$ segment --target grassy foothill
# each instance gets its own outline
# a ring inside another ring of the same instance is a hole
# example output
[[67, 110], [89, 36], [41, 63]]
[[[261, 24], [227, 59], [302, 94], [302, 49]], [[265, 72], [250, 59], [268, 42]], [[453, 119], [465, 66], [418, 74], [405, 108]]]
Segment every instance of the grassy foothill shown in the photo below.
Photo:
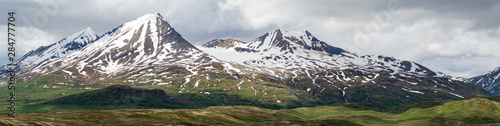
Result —
[[500, 125], [500, 100], [496, 97], [476, 98], [462, 100], [452, 100], [422, 101], [405, 104], [394, 108], [379, 106], [373, 104], [351, 103], [334, 104], [329, 106], [307, 107], [288, 109], [272, 110], [249, 106], [215, 106], [199, 109], [126, 109], [104, 110], [97, 110], [74, 112], [56, 112], [34, 113], [19, 113], [15, 119], [5, 116], [0, 117], [0, 125], [105, 125], [109, 124], [118, 125], [224, 125], [406, 125], [404, 126], [419, 125]]

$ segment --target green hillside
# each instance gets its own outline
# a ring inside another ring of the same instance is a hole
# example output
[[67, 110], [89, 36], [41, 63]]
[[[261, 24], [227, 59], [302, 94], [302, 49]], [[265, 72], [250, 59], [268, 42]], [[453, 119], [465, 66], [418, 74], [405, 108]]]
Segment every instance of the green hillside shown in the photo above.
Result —
[[[179, 125], [403, 125], [407, 126], [416, 125], [416, 126], [427, 125], [500, 125], [500, 103], [497, 98], [473, 98], [466, 100], [443, 101], [441, 100], [433, 101], [438, 104], [428, 105], [418, 102], [410, 103], [394, 108], [385, 108], [374, 105], [355, 103], [337, 104], [328, 106], [308, 107], [289, 109], [273, 110], [247, 106], [217, 106], [200, 109], [132, 109], [100, 110], [76, 112], [34, 113], [22, 113], [15, 119], [4, 116], [0, 117], [0, 121], [1, 125], [21, 125], [25, 124], [32, 125], [104, 125], [108, 124], [119, 125], [166, 125], [170, 124]], [[428, 103], [432, 101], [426, 101]]]

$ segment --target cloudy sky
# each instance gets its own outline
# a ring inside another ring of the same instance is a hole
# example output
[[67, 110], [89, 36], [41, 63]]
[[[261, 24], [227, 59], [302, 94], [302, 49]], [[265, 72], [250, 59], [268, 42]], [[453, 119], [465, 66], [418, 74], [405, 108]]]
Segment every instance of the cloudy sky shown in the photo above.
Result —
[[[98, 0], [73, 1], [59, 0], [0, 0], [0, 9], [3, 14], [10, 11], [16, 12], [16, 20], [17, 58], [33, 49], [56, 42], [68, 35], [88, 27], [92, 28], [97, 34], [102, 34], [124, 23], [148, 13], [159, 13], [185, 38], [194, 44], [199, 45], [216, 38], [234, 38], [246, 41], [250, 41], [267, 32], [278, 28], [287, 30], [300, 31], [308, 30], [319, 39], [332, 45], [360, 54], [386, 55], [405, 60], [412, 60], [424, 65], [435, 71], [441, 71], [450, 75], [466, 77], [477, 75], [492, 70], [500, 64], [500, 1], [488, 0], [475, 1], [467, 0], [371, 0], [367, 1], [349, 0], [214, 0], [113, 0], [106, 1]], [[8, 15], [4, 14], [0, 19], [0, 36], [2, 40], [0, 56], [0, 64], [7, 64], [7, 21]]]

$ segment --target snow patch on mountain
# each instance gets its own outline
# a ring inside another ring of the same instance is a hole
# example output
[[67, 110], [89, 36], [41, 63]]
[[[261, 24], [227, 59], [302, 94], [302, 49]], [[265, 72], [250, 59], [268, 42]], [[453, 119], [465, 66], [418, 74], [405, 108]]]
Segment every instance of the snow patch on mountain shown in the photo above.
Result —
[[354, 69], [363, 70], [369, 72], [373, 72], [388, 71], [397, 74], [406, 74], [420, 76], [437, 76], [434, 72], [423, 66], [414, 62], [396, 59], [392, 57], [369, 55], [359, 56], [355, 54], [336, 47], [331, 46], [315, 37], [307, 31], [300, 32], [294, 31], [290, 31], [278, 29], [267, 33], [250, 42], [242, 42], [231, 39], [216, 39], [196, 48], [198, 48], [222, 60], [246, 65], [251, 67], [264, 68], [273, 68], [293, 70], [296, 69], [317, 70], [328, 69], [342, 70], [347, 69]]

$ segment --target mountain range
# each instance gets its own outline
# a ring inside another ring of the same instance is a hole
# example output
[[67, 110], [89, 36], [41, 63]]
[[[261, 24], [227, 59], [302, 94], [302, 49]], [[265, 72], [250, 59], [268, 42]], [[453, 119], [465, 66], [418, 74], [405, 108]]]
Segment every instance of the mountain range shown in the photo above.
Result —
[[[433, 71], [418, 63], [380, 55], [361, 55], [327, 44], [307, 31], [300, 32], [277, 29], [264, 34], [249, 42], [245, 42], [235, 39], [216, 39], [199, 46], [195, 46], [181, 36], [161, 15], [159, 13], [145, 15], [129, 22], [124, 23], [100, 36], [88, 28], [73, 34], [49, 46], [43, 46], [28, 53], [16, 61], [18, 65], [20, 85], [25, 86], [26, 90], [54, 92], [41, 99], [36, 92], [23, 97], [41, 101], [57, 101], [57, 103], [68, 103], [67, 97], [63, 97], [62, 92], [66, 95], [81, 93], [86, 90], [103, 89], [116, 84], [161, 89], [170, 96], [178, 98], [185, 103], [195, 102], [204, 106], [231, 105], [249, 105], [270, 108], [292, 108], [306, 106], [326, 105], [343, 102], [360, 102], [375, 103], [390, 106], [395, 106], [409, 102], [427, 99], [459, 99], [477, 96], [487, 96], [491, 94], [482, 88], [453, 79]], [[1, 76], [7, 76], [3, 69]]]

